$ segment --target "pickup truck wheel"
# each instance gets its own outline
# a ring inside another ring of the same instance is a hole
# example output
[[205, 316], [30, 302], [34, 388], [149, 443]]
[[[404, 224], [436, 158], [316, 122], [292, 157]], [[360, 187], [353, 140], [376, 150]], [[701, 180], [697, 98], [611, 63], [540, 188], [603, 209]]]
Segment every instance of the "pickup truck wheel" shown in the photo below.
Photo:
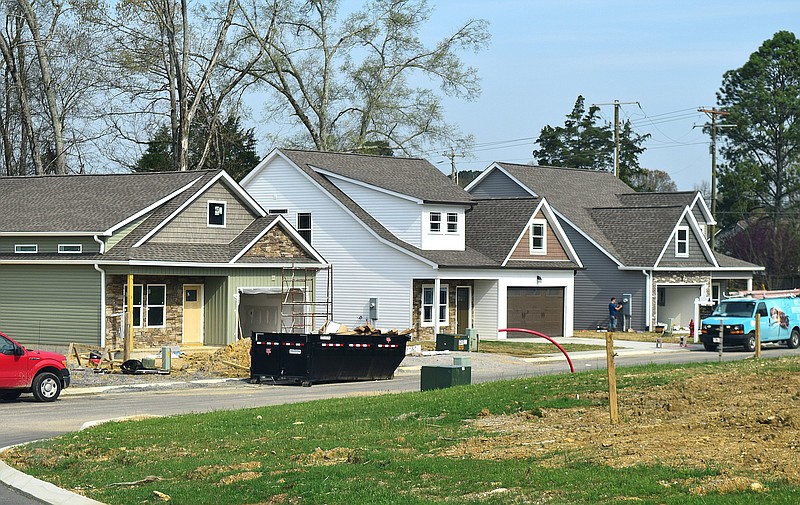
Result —
[[754, 332], [750, 332], [747, 336], [744, 346], [745, 352], [755, 352], [756, 348], [756, 337]]
[[51, 372], [44, 372], [37, 375], [34, 379], [32, 385], [32, 393], [37, 400], [43, 402], [50, 402], [55, 401], [59, 396], [62, 388], [61, 379]]
[[800, 331], [796, 328], [794, 328], [791, 333], [790, 337], [787, 343], [788, 348], [793, 349], [800, 347]]
[[718, 344], [706, 343], [703, 344], [705, 350], [708, 351], [717, 351], [718, 347]]
[[22, 391], [8, 391], [0, 393], [0, 400], [5, 401], [13, 401], [20, 397], [22, 393]]

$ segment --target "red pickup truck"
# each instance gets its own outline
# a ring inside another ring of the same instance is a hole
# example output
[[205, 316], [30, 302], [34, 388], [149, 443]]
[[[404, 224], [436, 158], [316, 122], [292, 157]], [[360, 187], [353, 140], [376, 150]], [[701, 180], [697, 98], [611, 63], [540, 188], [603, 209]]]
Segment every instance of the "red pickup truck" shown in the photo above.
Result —
[[0, 400], [9, 401], [17, 399], [22, 393], [31, 392], [38, 401], [51, 402], [58, 398], [63, 388], [69, 387], [70, 381], [70, 374], [66, 364], [66, 356], [59, 354], [45, 351], [29, 350], [22, 346], [6, 335], [0, 333]]

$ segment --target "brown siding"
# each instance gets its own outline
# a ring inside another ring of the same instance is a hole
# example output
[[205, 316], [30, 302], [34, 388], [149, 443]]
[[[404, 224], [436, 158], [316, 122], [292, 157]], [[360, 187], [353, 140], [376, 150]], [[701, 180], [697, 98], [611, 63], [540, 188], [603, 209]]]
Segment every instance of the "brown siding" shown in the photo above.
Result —
[[276, 258], [311, 258], [285, 231], [278, 226], [275, 226], [270, 230], [245, 253], [243, 257]]
[[[193, 243], [226, 244], [230, 242], [252, 223], [254, 217], [250, 212], [230, 190], [222, 182], [217, 182], [154, 236], [149, 240], [154, 243]], [[224, 228], [207, 226], [207, 210], [209, 200], [226, 202], [226, 224]]]
[[[546, 244], [547, 254], [543, 255], [536, 255], [530, 254], [530, 227], [527, 227], [523, 236], [520, 242], [512, 253], [511, 259], [516, 260], [569, 260], [568, 255], [557, 238], [548, 220], [546, 227]], [[545, 219], [540, 211], [535, 217], [535, 219]]]

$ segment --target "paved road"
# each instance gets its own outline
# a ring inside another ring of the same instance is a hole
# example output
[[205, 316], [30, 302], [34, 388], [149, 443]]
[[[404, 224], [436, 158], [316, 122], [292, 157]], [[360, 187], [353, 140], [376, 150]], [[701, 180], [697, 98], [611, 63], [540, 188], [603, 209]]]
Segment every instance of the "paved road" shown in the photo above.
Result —
[[[79, 429], [87, 421], [142, 415], [171, 415], [185, 413], [250, 408], [327, 398], [380, 393], [392, 393], [419, 390], [420, 364], [452, 364], [452, 354], [405, 360], [393, 380], [331, 384], [318, 384], [308, 388], [295, 386], [253, 385], [243, 381], [232, 381], [220, 385], [173, 389], [130, 390], [80, 396], [80, 388], [71, 388], [54, 404], [37, 403], [30, 398], [0, 406], [0, 447], [51, 437]], [[568, 372], [566, 359], [561, 355], [525, 360], [503, 356], [471, 353], [473, 382], [478, 382]], [[692, 345], [687, 349], [665, 343], [665, 348], [655, 349], [654, 344], [621, 343], [616, 360], [618, 366], [658, 363], [683, 363], [719, 360], [717, 353], [702, 351], [702, 346]], [[571, 355], [576, 372], [606, 367], [605, 352], [580, 352]], [[0, 484], [0, 504], [36, 505], [41, 502], [28, 499]], [[761, 354], [766, 358], [792, 354], [800, 356], [800, 350], [789, 350], [784, 347], [765, 347]], [[752, 353], [733, 351], [722, 354], [725, 361], [748, 358]], [[573, 342], [590, 343], [585, 339], [564, 339]]]

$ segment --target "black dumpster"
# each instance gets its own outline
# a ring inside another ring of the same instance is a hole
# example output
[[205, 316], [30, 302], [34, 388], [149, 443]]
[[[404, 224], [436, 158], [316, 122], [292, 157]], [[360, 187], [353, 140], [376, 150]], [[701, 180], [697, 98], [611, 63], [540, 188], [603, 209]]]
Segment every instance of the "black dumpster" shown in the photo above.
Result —
[[435, 351], [469, 351], [469, 337], [465, 335], [439, 333], [436, 336], [436, 342]]
[[403, 359], [409, 337], [401, 335], [332, 335], [253, 332], [251, 336], [251, 381], [258, 382], [265, 380], [300, 383], [307, 387], [316, 382], [328, 382], [390, 379]]

